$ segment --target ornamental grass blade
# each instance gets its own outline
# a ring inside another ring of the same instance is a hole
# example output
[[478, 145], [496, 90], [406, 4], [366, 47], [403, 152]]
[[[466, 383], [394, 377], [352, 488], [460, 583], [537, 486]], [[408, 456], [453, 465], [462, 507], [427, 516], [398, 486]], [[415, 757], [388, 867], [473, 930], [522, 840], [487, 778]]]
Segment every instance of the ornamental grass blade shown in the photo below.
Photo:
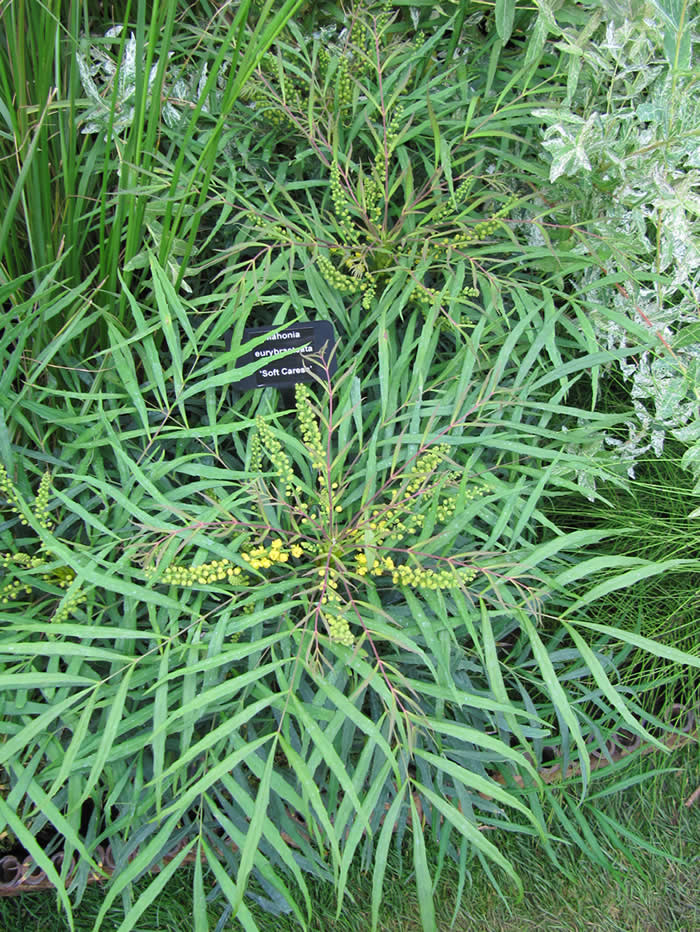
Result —
[[628, 588], [643, 580], [677, 570], [698, 568], [698, 561], [693, 559], [672, 559], [672, 560], [648, 562], [646, 565], [629, 570], [603, 582], [593, 587], [565, 610], [564, 615], [568, 615], [578, 610], [582, 607], [617, 590]]
[[[207, 858], [207, 862], [225, 897], [232, 906], [237, 898], [237, 888], [224, 868], [215, 852], [203, 838], [202, 846]], [[238, 907], [233, 913], [232, 918], [237, 920], [247, 932], [261, 932], [245, 904], [241, 902]]]
[[280, 746], [294, 771], [296, 779], [301, 787], [302, 793], [308, 800], [314, 811], [324, 831], [324, 843], [329, 846], [333, 856], [333, 868], [336, 882], [341, 860], [340, 848], [337, 833], [312, 774], [305, 760], [280, 736]]
[[494, 799], [505, 805], [515, 809], [527, 818], [542, 837], [544, 833], [541, 825], [531, 810], [494, 780], [484, 777], [477, 773], [468, 770], [445, 757], [440, 756], [428, 751], [417, 748], [414, 753], [418, 757], [433, 765], [433, 770], [436, 774], [441, 771], [466, 788], [470, 788], [485, 797]]
[[[362, 811], [362, 805], [351, 779], [346, 765], [324, 733], [317, 722], [310, 714], [306, 706], [299, 702], [296, 696], [291, 695], [291, 703], [307, 735], [314, 745], [322, 761], [327, 765], [353, 803], [356, 812], [359, 818]], [[372, 832], [367, 816], [361, 820], [367, 831]]]
[[[307, 885], [297, 860], [298, 852], [293, 842], [269, 819], [265, 828], [265, 838], [275, 852], [282, 860], [295, 881], [304, 898], [308, 918], [311, 914], [311, 902]], [[267, 860], [259, 859], [256, 865], [261, 877], [288, 903], [301, 925], [305, 924], [303, 916], [293, 897], [284, 877], [277, 872], [277, 864], [273, 867]], [[245, 844], [245, 836], [224, 811], [216, 805], [212, 798], [208, 794], [207, 803], [211, 812], [227, 838], [236, 844], [240, 850]], [[223, 805], [230, 813], [242, 797], [239, 785], [231, 778], [222, 778], [222, 783], [229, 793], [232, 802], [229, 806]], [[271, 793], [275, 794], [276, 790], [273, 771], [273, 779], [271, 783]], [[231, 890], [235, 895], [236, 885], [231, 881]], [[247, 801], [243, 799], [244, 807]]]
[[[56, 830], [80, 855], [82, 859], [90, 864], [93, 869], [99, 870], [97, 863], [89, 853], [75, 828], [36, 781], [32, 779], [27, 782], [26, 794], [36, 805], [39, 810]], [[14, 765], [11, 769], [16, 773], [18, 781], [22, 779], [23, 769], [19, 765]]]
[[[175, 802], [162, 811], [164, 816], [186, 812], [189, 807], [205, 792], [220, 779], [221, 775], [229, 772], [247, 757], [253, 756], [258, 749], [270, 740], [270, 735], [264, 735], [259, 738], [230, 753], [220, 760], [215, 765], [208, 768], [203, 776], [179, 795]], [[184, 762], [194, 756], [199, 756], [199, 752], [192, 754], [192, 747], [188, 752], [170, 766], [164, 776], [168, 776], [170, 772], [182, 773], [184, 769]], [[249, 717], [254, 717], [252, 712]]]
[[495, 11], [495, 21], [497, 33], [504, 46], [508, 43], [512, 32], [516, 4], [516, 0], [496, 0]]
[[319, 690], [327, 695], [336, 708], [344, 714], [349, 722], [351, 722], [370, 739], [374, 747], [382, 751], [387, 761], [391, 763], [395, 776], [399, 779], [399, 771], [394, 752], [383, 735], [378, 725], [356, 707], [351, 700], [328, 680], [317, 677], [313, 678]]
[[680, 665], [700, 668], [700, 657], [635, 633], [609, 625], [601, 625], [596, 623], [581, 621], [572, 621], [570, 624], [596, 631], [608, 637], [612, 637], [639, 648], [654, 656], [662, 657]]
[[561, 619], [562, 623], [576, 645], [584, 661], [602, 692], [608, 700], [617, 710], [634, 732], [640, 734], [653, 745], [662, 750], [667, 750], [664, 744], [656, 738], [633, 716], [623, 698], [610, 681], [602, 665], [593, 651], [574, 627]]
[[[481, 629], [484, 654], [484, 663], [493, 695], [501, 703], [505, 706], [511, 705], [502, 675], [497, 653], [495, 640], [486, 605], [483, 599], [480, 599], [481, 617], [482, 624]], [[504, 712], [505, 720], [513, 735], [517, 737], [529, 751], [529, 745], [523, 734], [522, 730], [515, 714], [511, 710]]]
[[147, 409], [141, 388], [138, 383], [134, 361], [127, 341], [123, 339], [113, 324], [107, 319], [107, 325], [110, 347], [110, 354], [119, 373], [120, 382], [126, 390], [137, 412], [146, 436], [150, 439], [150, 428]]
[[336, 895], [338, 902], [336, 914], [336, 919], [340, 918], [348, 873], [351, 867], [356, 849], [365, 834], [364, 822], [370, 820], [377, 806], [379, 799], [386, 787], [391, 768], [391, 762], [387, 761], [378, 773], [373, 776], [372, 782], [364, 799], [362, 817], [355, 820], [345, 841], [342, 862], [341, 862], [339, 879], [336, 888]]

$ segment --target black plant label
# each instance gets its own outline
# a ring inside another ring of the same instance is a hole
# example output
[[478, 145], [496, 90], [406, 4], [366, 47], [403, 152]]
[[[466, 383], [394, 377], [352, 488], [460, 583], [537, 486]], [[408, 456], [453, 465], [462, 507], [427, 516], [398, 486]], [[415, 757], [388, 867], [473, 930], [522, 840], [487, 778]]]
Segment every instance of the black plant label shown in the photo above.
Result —
[[332, 324], [326, 320], [302, 323], [281, 329], [270, 327], [244, 328], [243, 343], [267, 333], [267, 338], [237, 360], [237, 369], [252, 363], [262, 363], [257, 371], [236, 381], [234, 369], [233, 388], [241, 391], [269, 386], [283, 388], [290, 387], [299, 382], [307, 382], [334, 374], [336, 367], [334, 348], [335, 336]]

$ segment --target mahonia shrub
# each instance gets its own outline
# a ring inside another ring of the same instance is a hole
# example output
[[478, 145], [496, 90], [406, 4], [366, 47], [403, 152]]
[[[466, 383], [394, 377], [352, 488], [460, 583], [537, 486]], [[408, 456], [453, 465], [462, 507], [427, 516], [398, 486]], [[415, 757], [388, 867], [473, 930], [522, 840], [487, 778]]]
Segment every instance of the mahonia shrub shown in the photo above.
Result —
[[[440, 36], [411, 38], [393, 32], [391, 17], [383, 14], [366, 21], [355, 15], [342, 33], [342, 51], [318, 37], [312, 41], [296, 31], [269, 75], [262, 68], [250, 88], [252, 113], [267, 120], [272, 112], [289, 132], [275, 152], [261, 143], [285, 196], [252, 173], [246, 190], [238, 190], [243, 206], [232, 244], [221, 255], [261, 268], [277, 250], [290, 253], [290, 262], [305, 270], [312, 264], [336, 293], [370, 311], [398, 274], [409, 281], [410, 301], [426, 314], [434, 303], [441, 305], [440, 325], [459, 328], [462, 314], [477, 315], [482, 293], [512, 276], [528, 279], [530, 256], [541, 261], [542, 249], [531, 250], [513, 233], [512, 211], [530, 200], [542, 179], [524, 172], [520, 155], [531, 118], [527, 92], [508, 94], [490, 109], [474, 88], [482, 79], [476, 66], [467, 73], [464, 58], [448, 65], [439, 58]], [[336, 54], [340, 57], [330, 82], [324, 61]], [[294, 169], [289, 168], [289, 147], [294, 146]], [[352, 76], [352, 90], [344, 78]]]
[[[483, 484], [465, 479], [451, 459], [449, 444], [428, 440], [406, 459], [389, 469], [378, 491], [364, 497], [365, 475], [356, 462], [345, 468], [333, 448], [339, 425], [327, 420], [321, 429], [322, 416], [312, 391], [303, 382], [295, 387], [296, 430], [275, 428], [260, 414], [256, 419], [250, 443], [250, 470], [259, 477], [254, 486], [260, 520], [247, 528], [239, 520], [233, 523], [237, 546], [235, 557], [195, 564], [173, 561], [162, 571], [154, 561], [146, 568], [147, 577], [170, 585], [197, 587], [224, 584], [244, 593], [283, 576], [299, 581], [302, 605], [297, 624], [313, 631], [314, 640], [325, 639], [351, 647], [380, 633], [383, 638], [393, 621], [387, 608], [393, 593], [407, 589], [417, 592], [443, 590], [465, 594], [478, 572], [478, 565], [460, 554], [446, 555], [434, 548], [442, 535], [434, 529], [447, 526], [454, 515], [485, 492]], [[300, 468], [295, 469], [287, 450], [294, 444], [301, 455]]]
[[[499, 849], [495, 829], [538, 834], [552, 857], [547, 834], [583, 818], [586, 805], [569, 787], [562, 796], [541, 785], [537, 770], [547, 751], [566, 773], [575, 758], [584, 789], [596, 776], [588, 760], [591, 743], [604, 744], [609, 730], [621, 721], [640, 732], [633, 690], [619, 685], [618, 655], [603, 652], [595, 614], [585, 614], [597, 592], [623, 585], [628, 566], [590, 552], [601, 533], [587, 528], [563, 534], [542, 511], [544, 498], [575, 489], [575, 470], [586, 465], [566, 447], [569, 435], [602, 429], [592, 414], [584, 427], [562, 432], [554, 421], [567, 412], [560, 399], [550, 403], [538, 373], [529, 371], [534, 356], [518, 359], [505, 346], [487, 386], [465, 379], [459, 401], [445, 399], [443, 382], [421, 387], [384, 415], [351, 369], [297, 387], [291, 409], [271, 410], [277, 391], [245, 396], [227, 429], [241, 443], [210, 458], [175, 451], [167, 462], [167, 486], [144, 510], [134, 505], [134, 529], [126, 549], [133, 559], [133, 578], [144, 577], [142, 622], [160, 654], [139, 674], [162, 704], [138, 741], [150, 791], [158, 795], [150, 846], [153, 858], [173, 844], [173, 837], [200, 847], [218, 877], [223, 864], [243, 890], [251, 871], [271, 899], [273, 894], [299, 916], [301, 907], [287, 883], [305, 884], [297, 862], [299, 854], [315, 875], [333, 882], [342, 905], [348, 868], [356, 855], [372, 870], [375, 924], [389, 845], [400, 847], [410, 826], [415, 846], [432, 830], [450, 856], [464, 863], [474, 857], [518, 883], [513, 866]], [[130, 827], [128, 806], [112, 830], [118, 836]], [[221, 831], [238, 846], [234, 853], [221, 844]], [[136, 842], [124, 841], [124, 864]]]
[[[110, 391], [94, 395], [95, 418], [81, 423], [73, 448], [83, 456], [79, 486], [60, 494], [62, 517], [54, 533], [43, 530], [18, 494], [17, 506], [34, 531], [87, 584], [106, 593], [97, 612], [88, 604], [71, 623], [41, 624], [1, 613], [2, 653], [15, 659], [2, 694], [0, 757], [16, 795], [27, 790], [21, 813], [0, 813], [36, 863], [57, 872], [34, 839], [48, 828], [72, 839], [80, 885], [98, 867], [107, 843], [116, 868], [95, 925], [98, 929], [130, 882], [145, 878], [140, 903], [152, 900], [186, 857], [194, 860], [195, 893], [202, 900], [206, 865], [245, 928], [258, 928], [249, 908], [251, 899], [275, 915], [292, 912], [302, 928], [312, 923], [309, 879], [331, 882], [341, 910], [351, 864], [373, 871], [371, 927], [376, 929], [389, 847], [403, 852], [409, 831], [428, 913], [433, 879], [424, 857], [428, 834], [463, 867], [479, 858], [498, 882], [519, 883], [500, 843], [503, 831], [539, 835], [553, 860], [547, 837], [564, 833], [572, 839], [594, 819], [596, 796], [581, 799], [597, 774], [589, 762], [589, 738], [602, 745], [620, 721], [639, 734], [637, 693], [624, 682], [609, 637], [688, 663], [680, 652], [598, 623], [597, 601], [641, 572], [666, 571], [595, 552], [602, 533], [594, 527], [562, 532], [551, 512], [551, 497], [576, 492], [576, 469], [597, 470], [567, 447], [612, 425], [609, 418], [569, 406], [566, 397], [579, 373], [589, 374], [595, 355], [565, 365], [542, 366], [542, 354], [518, 349], [526, 327], [534, 340], [547, 339], [547, 309], [523, 294], [524, 318], [497, 350], [485, 319], [474, 327], [469, 353], [450, 353], [437, 378], [425, 378], [432, 340], [453, 340], [412, 320], [399, 341], [380, 335], [377, 369], [366, 372], [360, 356], [289, 399], [272, 388], [230, 395], [231, 369], [246, 350], [234, 331], [230, 352], [211, 360], [212, 348], [235, 313], [196, 316], [154, 263], [155, 292], [163, 318], [172, 321], [167, 353], [153, 353], [150, 324], [125, 343], [115, 331]], [[567, 769], [576, 757], [582, 775], [552, 796], [537, 774], [547, 749]], [[152, 404], [158, 384], [165, 404]]]

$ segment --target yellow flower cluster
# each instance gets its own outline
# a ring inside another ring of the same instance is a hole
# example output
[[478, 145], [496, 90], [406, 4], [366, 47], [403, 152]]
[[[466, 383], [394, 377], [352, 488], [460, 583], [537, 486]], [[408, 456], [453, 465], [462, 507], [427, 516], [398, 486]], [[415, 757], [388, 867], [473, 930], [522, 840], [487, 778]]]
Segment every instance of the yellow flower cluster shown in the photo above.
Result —
[[347, 56], [343, 56], [338, 63], [336, 83], [336, 100], [339, 107], [343, 109], [348, 108], [352, 105], [353, 99], [354, 86], [353, 79], [350, 72], [350, 63]]
[[326, 462], [326, 451], [323, 444], [318, 423], [311, 407], [311, 396], [308, 386], [304, 383], [296, 383], [295, 388], [295, 404], [297, 416], [300, 425], [302, 441], [310, 455], [312, 468], [316, 470], [323, 470]]
[[[331, 164], [330, 187], [333, 207], [342, 242], [329, 251], [342, 256], [339, 269], [326, 255], [316, 258], [319, 270], [331, 286], [344, 295], [361, 295], [364, 309], [371, 309], [378, 289], [392, 269], [409, 262], [413, 280], [412, 299], [425, 310], [441, 299], [441, 290], [425, 285], [415, 263], [415, 232], [408, 238], [397, 224], [390, 232], [383, 228], [384, 195], [388, 160], [394, 157], [394, 151], [399, 142], [402, 123], [402, 109], [397, 105], [388, 124], [386, 136], [377, 143], [371, 170], [365, 174], [361, 173], [352, 198], [344, 188], [337, 159]], [[459, 185], [452, 196], [435, 205], [428, 215], [431, 226], [419, 253], [424, 257], [430, 252], [448, 261], [451, 253], [492, 236], [499, 228], [501, 219], [512, 209], [514, 198], [486, 219], [468, 226], [469, 219], [460, 205], [469, 197], [475, 179], [469, 174]], [[480, 292], [475, 282], [461, 289], [460, 295], [464, 298], [478, 297]], [[456, 326], [457, 322], [450, 319], [441, 319], [441, 326]]]
[[[511, 197], [503, 207], [491, 215], [487, 220], [479, 222], [469, 229], [463, 229], [444, 239], [435, 240], [430, 244], [430, 248], [437, 252], [459, 248], [487, 238], [497, 231], [500, 225], [499, 221], [510, 212], [516, 199]], [[466, 182], [463, 182], [455, 193], [455, 198], [464, 196], [462, 190]]]
[[377, 274], [367, 274], [361, 281], [361, 289], [363, 293], [362, 302], [363, 309], [368, 311], [371, 309], [376, 293], [378, 281]]
[[[380, 226], [382, 212], [380, 199], [382, 191], [382, 185], [376, 171], [366, 180], [364, 188], [364, 195], [365, 199], [364, 206], [369, 221], [376, 227]], [[374, 160], [376, 165], [382, 154], [379, 148]]]
[[[299, 423], [302, 440], [310, 456], [312, 468], [318, 471], [317, 480], [319, 485], [318, 504], [319, 510], [324, 519], [328, 519], [331, 515], [333, 491], [338, 488], [338, 483], [333, 483], [330, 492], [327, 485], [326, 464], [327, 452], [324, 447], [318, 422], [311, 406], [311, 395], [307, 385], [303, 383], [297, 383], [295, 387], [295, 401], [297, 417]], [[337, 512], [342, 510], [340, 506], [336, 504], [333, 510]]]
[[[355, 87], [367, 71], [371, 69], [372, 58], [368, 53], [368, 44], [375, 42], [365, 23], [354, 13], [346, 21], [346, 26], [333, 42], [327, 33], [318, 48], [317, 58], [318, 66], [317, 74], [303, 77], [299, 68], [292, 63], [286, 67], [274, 57], [264, 58], [257, 73], [242, 88], [242, 99], [251, 103], [255, 110], [266, 123], [285, 124], [296, 130], [304, 117], [308, 119], [313, 107], [322, 108], [325, 118], [339, 114], [346, 126], [352, 118], [352, 107]], [[377, 40], [381, 42], [385, 31], [381, 14], [374, 21]], [[254, 0], [253, 6], [263, 9], [265, 3]], [[315, 89], [310, 98], [310, 85]]]
[[32, 510], [38, 522], [42, 528], [49, 530], [53, 526], [48, 511], [48, 503], [51, 487], [51, 474], [47, 469], [43, 475], [35, 497]]
[[383, 511], [378, 508], [373, 510], [369, 524], [356, 530], [355, 535], [358, 539], [363, 538], [366, 530], [371, 532], [371, 538], [375, 544], [382, 545], [390, 539], [399, 542], [404, 539], [405, 534], [422, 527], [425, 519], [424, 513], [417, 511], [408, 511], [398, 500], [397, 496], [393, 495], [390, 504], [395, 507], [388, 507]]
[[11, 580], [0, 587], [0, 604], [7, 604], [11, 601], [17, 599], [22, 592], [28, 595], [31, 594], [31, 586], [25, 584], [18, 580]]
[[258, 416], [256, 420], [256, 427], [251, 440], [251, 471], [256, 472], [261, 471], [263, 455], [265, 453], [274, 468], [276, 477], [280, 480], [282, 494], [288, 499], [291, 495], [294, 475], [289, 458], [284, 452], [280, 443], [269, 426], [262, 417]]
[[[0, 495], [7, 502], [10, 512], [19, 516], [21, 525], [26, 526], [28, 522], [22, 515], [19, 499], [11, 479], [8, 475], [4, 465], [0, 464]], [[40, 514], [34, 508], [34, 513], [40, 523], [47, 521], [41, 526], [49, 527], [48, 521], [47, 506], [51, 480], [50, 473], [46, 472], [42, 478], [37, 498], [41, 493], [42, 503]]]
[[64, 566], [59, 566], [49, 572], [42, 574], [43, 579], [51, 582], [60, 588], [68, 588], [75, 578], [75, 573], [70, 567]]
[[10, 506], [17, 506], [17, 496], [13, 484], [8, 475], [4, 465], [0, 463], [0, 497], [1, 495]]
[[371, 575], [377, 577], [385, 575], [391, 576], [392, 584], [433, 590], [454, 588], [462, 583], [471, 581], [477, 575], [472, 568], [462, 567], [440, 570], [426, 569], [419, 565], [413, 566], [406, 564], [395, 564], [391, 556], [381, 556], [376, 558], [370, 567], [364, 550], [355, 554], [355, 565], [357, 574], [361, 576]]
[[356, 278], [344, 274], [338, 269], [333, 264], [326, 256], [319, 255], [316, 260], [317, 265], [326, 281], [334, 288], [342, 294], [352, 295], [360, 292], [360, 281]]
[[356, 243], [358, 237], [357, 230], [352, 220], [350, 210], [350, 203], [341, 181], [339, 162], [335, 158], [331, 164], [330, 179], [330, 191], [337, 223], [343, 234], [349, 242]]
[[52, 623], [57, 624], [61, 623], [71, 616], [77, 607], [81, 604], [86, 601], [86, 594], [77, 589], [76, 591], [66, 597], [61, 605], [57, 609], [51, 619]]
[[[459, 502], [483, 493], [480, 487], [459, 491], [460, 474], [450, 467], [450, 444], [440, 443], [426, 447], [411, 466], [392, 475], [392, 491], [371, 510], [334, 518], [344, 510], [338, 499], [339, 482], [328, 482], [328, 454], [322, 420], [313, 403], [312, 391], [304, 382], [295, 385], [295, 403], [298, 431], [308, 461], [317, 474], [317, 487], [303, 498], [295, 491], [293, 514], [302, 515], [303, 533], [272, 531], [266, 540], [250, 541], [238, 554], [247, 567], [258, 573], [299, 560], [297, 575], [305, 579], [304, 594], [321, 614], [331, 641], [351, 646], [354, 642], [349, 594], [365, 578], [367, 586], [380, 576], [391, 585], [431, 590], [456, 588], [470, 582], [477, 572], [473, 569], [428, 556], [429, 567], [412, 554], [411, 545], [432, 511], [441, 524], [451, 519]], [[222, 560], [196, 567], [170, 566], [163, 574], [162, 583], [205, 586], [218, 582], [251, 585], [255, 583], [230, 561]], [[269, 426], [259, 417], [252, 443], [251, 468], [259, 468], [265, 452], [289, 487], [296, 482], [289, 459]], [[408, 556], [401, 563], [396, 560], [397, 551]], [[397, 544], [406, 537], [409, 542], [397, 550]]]
[[[240, 567], [227, 560], [217, 560], [195, 566], [187, 566], [172, 564], [163, 571], [160, 583], [186, 587], [207, 586], [220, 582], [246, 584], [249, 580]], [[147, 578], [151, 578], [157, 574], [157, 567], [147, 567], [144, 571]]]
[[[386, 149], [387, 155], [391, 155], [396, 146], [402, 126], [404, 122], [404, 108], [402, 104], [398, 104], [394, 109], [392, 116], [387, 127], [386, 140]], [[382, 158], [384, 157], [384, 153], [379, 150]]]
[[41, 565], [47, 561], [44, 556], [31, 555], [20, 551], [15, 553], [4, 553], [0, 554], [0, 567], [4, 569], [10, 568], [14, 565], [18, 568], [33, 568]]
[[[0, 568], [7, 573], [16, 573], [41, 567], [53, 561], [53, 555], [45, 546], [43, 542], [39, 542], [34, 555], [23, 551], [0, 553]], [[53, 526], [48, 506], [51, 489], [51, 473], [47, 470], [43, 475], [31, 506], [31, 510], [39, 525], [46, 530], [51, 530]], [[5, 499], [11, 512], [20, 516], [20, 524], [27, 527], [28, 521], [22, 515], [19, 499], [13, 484], [4, 466], [0, 465], [0, 497]], [[0, 604], [7, 604], [22, 594], [31, 595], [32, 591], [31, 581], [11, 577], [0, 589]], [[75, 578], [75, 573], [69, 566], [57, 565], [40, 574], [41, 578], [59, 588], [67, 589]], [[79, 604], [85, 601], [85, 595], [80, 590], [76, 590], [53, 615], [52, 622], [60, 621], [68, 617]]]
[[351, 647], [354, 645], [354, 637], [346, 617], [342, 614], [326, 611], [322, 616], [327, 627], [330, 639], [335, 642]]
[[[283, 542], [280, 538], [276, 538], [267, 546], [259, 546], [251, 549], [250, 551], [241, 553], [242, 559], [246, 562], [254, 569], [266, 569], [270, 567], [274, 564], [280, 564], [288, 562], [290, 551], [285, 549]], [[296, 552], [298, 548], [292, 547], [292, 551]]]
[[454, 514], [456, 507], [456, 498], [443, 498], [440, 501], [436, 509], [436, 519], [441, 524], [447, 523]]
[[406, 491], [410, 494], [415, 493], [424, 485], [426, 481], [439, 467], [445, 460], [449, 454], [449, 446], [446, 444], [437, 444], [417, 458], [408, 475], [409, 481]]
[[396, 585], [433, 590], [454, 588], [462, 583], [468, 582], [474, 579], [476, 572], [471, 568], [467, 567], [439, 570], [426, 569], [420, 566], [412, 567], [407, 564], [403, 564], [395, 567], [392, 577], [392, 582]]

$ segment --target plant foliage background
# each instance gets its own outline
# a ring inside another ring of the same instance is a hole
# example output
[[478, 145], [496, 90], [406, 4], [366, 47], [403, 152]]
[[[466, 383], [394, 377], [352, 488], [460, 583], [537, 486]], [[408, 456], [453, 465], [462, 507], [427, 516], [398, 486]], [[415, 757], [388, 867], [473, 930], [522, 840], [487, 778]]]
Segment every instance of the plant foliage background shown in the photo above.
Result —
[[[195, 862], [192, 897], [197, 930], [206, 928], [205, 898], [223, 897], [242, 928], [258, 929], [250, 904], [310, 921], [309, 876], [333, 884], [340, 913], [352, 864], [372, 872], [371, 922], [376, 929], [389, 848], [412, 859], [424, 928], [436, 926], [431, 891], [444, 858], [485, 873], [504, 895], [518, 891], [518, 872], [501, 850], [505, 831], [525, 834], [562, 870], [555, 842], [562, 838], [600, 865], [644, 842], [595, 808], [596, 760], [616, 758], [621, 736], [658, 745], [697, 704], [697, 613], [698, 347], [698, 204], [697, 23], [685, 3], [495, 4], [333, 4], [119, 5], [93, 14], [74, 3], [3, 7], [0, 272], [2, 298], [0, 452], [1, 813], [5, 849], [26, 856], [53, 879], [69, 923], [106, 844], [117, 864], [95, 927], [120, 897], [129, 930], [186, 858]], [[318, 319], [334, 322], [338, 370], [291, 394], [230, 389], [247, 325], [277, 326]], [[652, 468], [664, 496], [686, 487], [665, 512], [636, 477]], [[558, 784], [540, 775], [552, 761], [561, 767]], [[134, 899], [133, 883], [161, 868]], [[604, 831], [608, 853], [595, 841], [591, 827]]]

